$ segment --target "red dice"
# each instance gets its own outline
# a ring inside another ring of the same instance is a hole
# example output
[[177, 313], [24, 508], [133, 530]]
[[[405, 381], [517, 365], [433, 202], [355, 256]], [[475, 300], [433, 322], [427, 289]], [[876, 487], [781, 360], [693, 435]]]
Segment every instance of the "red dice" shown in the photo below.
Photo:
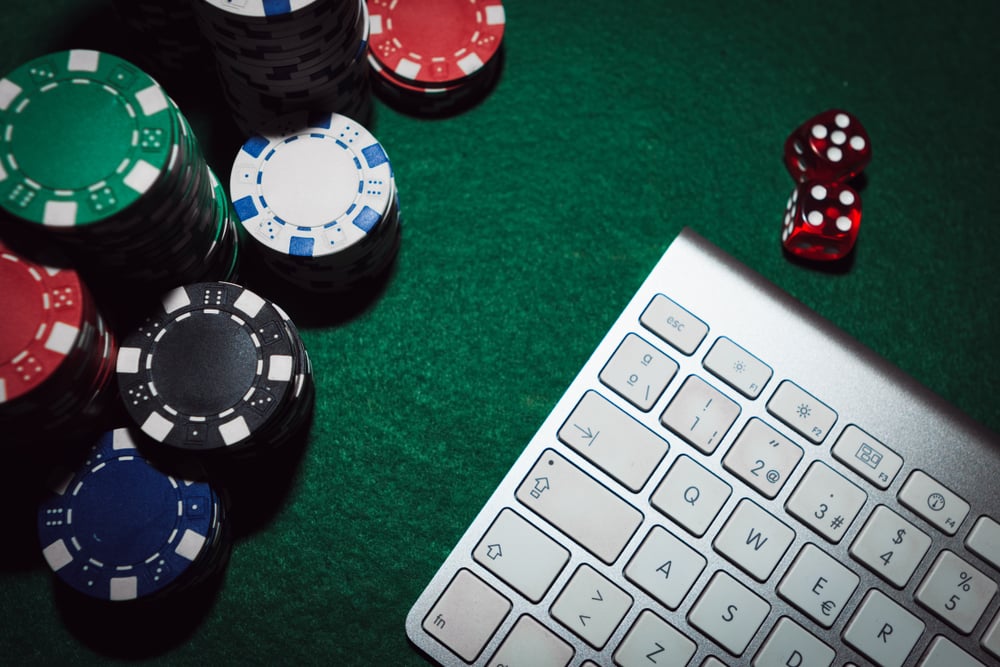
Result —
[[818, 181], [807, 181], [797, 185], [787, 203], [782, 234], [782, 245], [790, 252], [799, 257], [815, 260], [839, 260], [851, 252], [857, 238], [861, 216], [861, 202], [858, 193], [845, 183], [822, 183]]
[[871, 149], [869, 137], [861, 123], [853, 116], [845, 111], [834, 109], [819, 114], [808, 120], [795, 130], [786, 140], [784, 150], [784, 161], [789, 172], [797, 182], [816, 180], [823, 182], [836, 182], [848, 180], [859, 174], [871, 161]]

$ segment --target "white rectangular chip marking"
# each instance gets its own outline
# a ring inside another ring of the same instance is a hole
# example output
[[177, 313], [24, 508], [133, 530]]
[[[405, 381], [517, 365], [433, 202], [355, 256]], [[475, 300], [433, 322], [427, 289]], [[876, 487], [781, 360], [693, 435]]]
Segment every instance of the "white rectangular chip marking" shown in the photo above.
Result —
[[243, 417], [239, 417], [219, 426], [220, 435], [227, 446], [242, 441], [250, 436], [250, 431]]
[[132, 600], [137, 598], [137, 576], [114, 578], [110, 579], [109, 594], [109, 599], [113, 601], [122, 600]]
[[6, 111], [12, 102], [22, 92], [22, 88], [7, 78], [0, 80], [0, 111]]
[[505, 24], [505, 12], [503, 6], [498, 4], [489, 6], [486, 9], [486, 21], [487, 25], [500, 25]]
[[45, 343], [45, 348], [54, 352], [64, 355], [68, 354], [77, 338], [79, 333], [79, 328], [60, 322], [55, 322]]
[[370, 16], [369, 22], [370, 32], [371, 35], [378, 35], [382, 34], [383, 28], [382, 19], [382, 15], [375, 14]]
[[45, 204], [43, 215], [43, 224], [56, 227], [66, 227], [75, 225], [77, 214], [77, 203], [72, 201], [50, 201]]
[[238, 309], [245, 313], [251, 318], [256, 316], [265, 305], [264, 299], [250, 291], [244, 290], [241, 294], [235, 301], [233, 305]]
[[[3, 166], [3, 162], [0, 162], [0, 182], [6, 181], [8, 176], [6, 171]], [[0, 112], [4, 109], [0, 106]], [[2, 100], [0, 100], [0, 103], [2, 103]]]
[[162, 301], [163, 306], [166, 313], [171, 313], [187, 306], [191, 303], [187, 293], [182, 286], [168, 292], [163, 296]]
[[0, 403], [7, 401], [7, 396], [5, 380], [2, 378], [0, 378]]
[[176, 549], [177, 554], [190, 561], [194, 561], [201, 551], [206, 541], [206, 537], [191, 530], [187, 529], [178, 543]]
[[114, 451], [129, 450], [135, 449], [135, 445], [130, 430], [125, 428], [114, 429], [112, 433], [112, 448]]
[[43, 554], [47, 563], [53, 571], [57, 571], [68, 564], [73, 561], [73, 557], [64, 540], [60, 539], [43, 549]]
[[293, 360], [291, 356], [287, 355], [273, 355], [269, 358], [268, 379], [272, 381], [277, 381], [286, 382], [290, 381], [293, 375]]
[[138, 373], [141, 351], [139, 348], [131, 347], [123, 347], [119, 349], [116, 365], [116, 372], [131, 374]]
[[144, 160], [138, 160], [128, 174], [123, 180], [126, 185], [138, 193], [145, 193], [156, 181], [160, 174], [160, 170]]
[[401, 58], [398, 63], [395, 72], [405, 78], [416, 79], [422, 66], [418, 63], [405, 58]]
[[153, 412], [141, 426], [142, 431], [159, 442], [163, 442], [173, 427], [173, 423], [156, 412]]
[[168, 107], [167, 99], [162, 88], [158, 85], [153, 85], [136, 93], [136, 98], [139, 102], [144, 114], [150, 116], [162, 111]]
[[464, 73], [468, 75], [478, 71], [482, 68], [484, 63], [478, 55], [474, 53], [470, 53], [470, 54], [459, 60], [457, 64]]
[[85, 50], [79, 49], [69, 51], [67, 67], [68, 71], [78, 71], [95, 72], [99, 69], [100, 53], [93, 50]]

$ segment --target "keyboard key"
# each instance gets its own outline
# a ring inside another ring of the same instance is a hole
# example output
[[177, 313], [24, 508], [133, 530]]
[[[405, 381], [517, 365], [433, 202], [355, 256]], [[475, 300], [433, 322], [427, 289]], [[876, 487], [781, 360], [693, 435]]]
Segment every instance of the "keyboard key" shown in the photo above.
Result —
[[473, 663], [509, 612], [512, 606], [510, 601], [467, 570], [459, 571], [423, 621], [423, 629], [467, 662]]
[[823, 441], [836, 421], [837, 415], [834, 410], [792, 382], [785, 380], [779, 386], [767, 404], [767, 409], [770, 413], [810, 441], [817, 444]]
[[624, 339], [599, 374], [600, 381], [641, 410], [648, 411], [652, 408], [678, 370], [678, 364], [649, 343], [635, 334], [630, 333]]
[[510, 509], [503, 509], [472, 553], [474, 559], [533, 602], [538, 602], [545, 594], [569, 559], [568, 551]]
[[698, 538], [703, 535], [720, 511], [733, 491], [729, 485], [687, 456], [682, 455], [677, 457], [664, 479], [651, 497], [651, 504]]
[[703, 556], [660, 526], [654, 526], [625, 568], [624, 573], [626, 577], [671, 610], [677, 609], [703, 570], [707, 562]]
[[954, 535], [969, 512], [969, 504], [956, 494], [923, 471], [914, 470], [897, 496], [902, 503], [940, 530], [949, 535]]
[[1000, 660], [1000, 612], [998, 612], [983, 636], [981, 642], [983, 648]]
[[571, 646], [531, 616], [523, 615], [519, 619], [498, 650], [490, 660], [489, 665], [516, 665], [520, 667], [566, 667], [570, 662], [575, 652]]
[[917, 667], [985, 667], [984, 664], [943, 636], [937, 636], [932, 642]]
[[981, 516], [976, 522], [966, 539], [966, 545], [971, 551], [996, 568], [1000, 569], [1000, 523], [987, 516]]
[[708, 326], [681, 306], [663, 295], [655, 295], [640, 317], [641, 324], [677, 349], [685, 355], [691, 355], [700, 344], [708, 332]]
[[903, 459], [889, 448], [854, 425], [848, 425], [838, 439], [832, 450], [833, 455], [839, 460], [880, 489], [885, 489], [889, 487], [903, 464]]
[[804, 628], [787, 617], [781, 617], [757, 653], [752, 663], [753, 667], [787, 667], [791, 666], [812, 667], [829, 667], [836, 655], [834, 650], [810, 633]]
[[724, 467], [767, 498], [772, 499], [777, 495], [803, 456], [803, 450], [759, 419], [753, 417], [748, 422], [722, 461]]
[[757, 398], [773, 374], [772, 369], [763, 362], [726, 337], [720, 337], [712, 347], [703, 362], [704, 367], [746, 397], [753, 399]]
[[812, 528], [826, 539], [834, 543], [839, 542], [866, 502], [867, 494], [860, 488], [822, 462], [814, 461], [787, 501], [786, 510]]
[[689, 622], [735, 656], [741, 655], [760, 628], [770, 611], [770, 605], [763, 599], [744, 586], [724, 571], [718, 571], [713, 576], [708, 585], [690, 611], [688, 618]]
[[632, 598], [626, 593], [585, 563], [579, 567], [552, 606], [551, 615], [595, 649], [602, 649], [632, 605]]
[[729, 667], [722, 661], [714, 656], [710, 656], [702, 662], [701, 667]]
[[653, 665], [685, 665], [695, 653], [697, 646], [692, 640], [664, 620], [648, 610], [643, 610], [614, 654], [615, 665], [622, 667], [649, 667]]
[[712, 544], [715, 549], [736, 565], [759, 581], [766, 581], [794, 539], [795, 532], [758, 505], [746, 499], [741, 499]]
[[[554, 451], [550, 449], [544, 451], [516, 492], [517, 499], [524, 505], [554, 525], [606, 563], [610, 564], [615, 561], [642, 521], [642, 514]], [[593, 517], [602, 517], [598, 522]]]
[[668, 450], [667, 442], [628, 414], [594, 391], [587, 391], [558, 432], [559, 439], [627, 487], [632, 491], [640, 490]]
[[843, 635], [845, 641], [870, 659], [880, 667], [902, 667], [924, 630], [925, 624], [917, 617], [878, 590], [871, 589], [859, 606], [857, 611], [845, 628]]
[[943, 550], [922, 581], [915, 594], [917, 601], [959, 631], [968, 634], [973, 630], [996, 593], [997, 584], [980, 571], [949, 550]]
[[830, 628], [834, 623], [861, 581], [856, 574], [813, 544], [806, 544], [802, 549], [780, 583], [777, 590], [780, 595], [824, 628]]
[[898, 588], [903, 588], [907, 583], [928, 550], [932, 541], [928, 535], [887, 507], [880, 504], [873, 512], [850, 547], [850, 553], [854, 558]]
[[676, 434], [705, 454], [712, 454], [739, 414], [740, 406], [703, 380], [695, 376], [690, 376], [685, 381], [661, 416], [661, 423]]

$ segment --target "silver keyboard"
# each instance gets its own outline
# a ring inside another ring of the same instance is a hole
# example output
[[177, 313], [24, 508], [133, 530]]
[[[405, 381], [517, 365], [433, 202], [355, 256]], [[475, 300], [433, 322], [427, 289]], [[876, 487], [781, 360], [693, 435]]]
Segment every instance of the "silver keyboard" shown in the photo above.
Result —
[[1000, 663], [1000, 493], [1000, 444], [996, 435], [978, 426], [881, 358], [686, 228], [666, 251], [415, 603], [406, 619], [407, 636], [418, 649], [440, 664], [498, 667], [559, 666], [747, 665], [799, 667], [854, 664], [963, 666]]

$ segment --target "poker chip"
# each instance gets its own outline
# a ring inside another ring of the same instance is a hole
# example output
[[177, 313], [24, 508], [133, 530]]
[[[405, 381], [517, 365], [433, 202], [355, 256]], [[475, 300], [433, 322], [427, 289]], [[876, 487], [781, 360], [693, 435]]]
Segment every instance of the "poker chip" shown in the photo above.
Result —
[[178, 2], [174, 0], [112, 0], [112, 7], [135, 44], [137, 52], [157, 75], [173, 76], [181, 74], [188, 68], [207, 62], [211, 55], [194, 28], [195, 24], [194, 9], [189, 2]]
[[371, 93], [366, 55], [369, 36], [369, 18], [364, 0], [302, 0], [290, 1], [250, 0], [236, 4], [225, 0], [194, 0], [198, 28], [214, 52], [222, 91], [238, 127], [247, 134], [256, 132], [276, 118], [293, 111], [317, 109], [342, 113], [366, 119], [371, 113]]
[[262, 263], [287, 282], [306, 290], [318, 292], [341, 292], [350, 290], [380, 275], [396, 257], [400, 239], [399, 206], [392, 166], [383, 145], [360, 123], [342, 114], [299, 114], [288, 115], [276, 120], [265, 132], [248, 138], [237, 155], [231, 172], [230, 195], [236, 213]]
[[156, 311], [148, 316], [142, 325], [124, 337], [117, 359], [116, 371], [119, 389], [127, 413], [145, 435], [158, 443], [178, 449], [246, 454], [257, 453], [278, 447], [297, 435], [311, 413], [313, 400], [312, 367], [302, 340], [287, 314], [271, 302], [235, 283], [207, 282], [178, 287], [164, 294]]
[[140, 600], [157, 599], [189, 589], [220, 571], [228, 559], [230, 544], [224, 499], [205, 478], [204, 471], [188, 460], [181, 466], [158, 461], [141, 448], [142, 436], [133, 430], [121, 428], [101, 434], [79, 467], [60, 478], [39, 506], [37, 525], [40, 546], [46, 562], [59, 580], [78, 592], [95, 599], [119, 603]]
[[74, 270], [54, 264], [46, 265], [19, 253], [0, 240], [0, 310], [5, 314], [0, 320], [0, 432], [4, 433], [3, 444], [12, 446], [56, 439], [66, 427], [79, 432], [98, 420], [114, 396], [113, 375], [117, 346], [86, 286]]
[[501, 0], [367, 0], [370, 15], [371, 33], [368, 60], [372, 70], [373, 91], [386, 103], [401, 111], [421, 115], [444, 115], [464, 110], [482, 100], [496, 83], [502, 66], [502, 49], [506, 18]]
[[0, 208], [10, 214], [11, 231], [42, 246], [59, 245], [95, 290], [159, 291], [195, 280], [231, 278], [225, 274], [205, 275], [205, 266], [215, 266], [216, 241], [225, 237], [224, 203], [213, 192], [212, 175], [190, 126], [166, 91], [143, 70], [117, 56], [92, 50], [74, 50], [50, 54], [25, 63], [0, 81]]

